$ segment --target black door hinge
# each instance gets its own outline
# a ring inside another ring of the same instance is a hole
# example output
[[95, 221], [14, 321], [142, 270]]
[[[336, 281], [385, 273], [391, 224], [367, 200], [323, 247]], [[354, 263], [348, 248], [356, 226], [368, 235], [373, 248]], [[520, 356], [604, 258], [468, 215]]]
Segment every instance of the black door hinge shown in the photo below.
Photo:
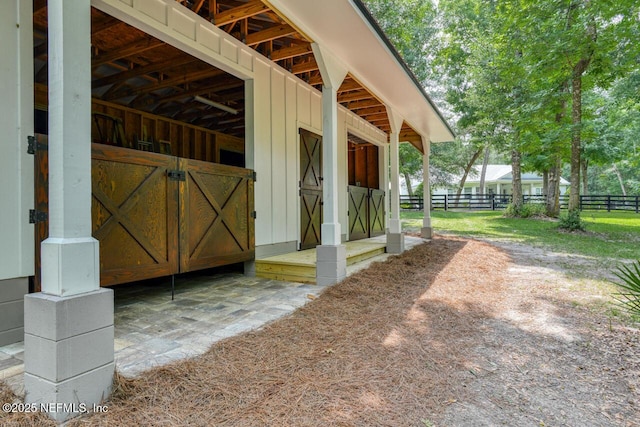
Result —
[[27, 138], [28, 142], [27, 153], [32, 155], [36, 153], [37, 150], [45, 150], [47, 149], [47, 145], [38, 142], [36, 137], [34, 136], [28, 136]]
[[29, 223], [31, 224], [35, 224], [41, 222], [46, 222], [48, 218], [47, 214], [46, 212], [38, 211], [34, 209], [30, 209], [29, 212]]
[[175, 181], [186, 181], [186, 175], [185, 171], [177, 170], [169, 170], [168, 169], [167, 174], [168, 179]]
[[252, 176], [254, 182], [257, 181], [257, 172], [253, 171]]
[[250, 216], [252, 217], [250, 218], [256, 219], [257, 217], [257, 213], [256, 211], [252, 211]]

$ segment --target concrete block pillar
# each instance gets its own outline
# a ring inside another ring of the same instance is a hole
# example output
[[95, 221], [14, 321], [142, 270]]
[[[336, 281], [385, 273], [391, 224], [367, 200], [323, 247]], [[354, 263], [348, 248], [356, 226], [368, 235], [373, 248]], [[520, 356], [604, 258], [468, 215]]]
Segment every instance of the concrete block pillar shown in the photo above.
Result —
[[347, 73], [347, 69], [329, 52], [314, 42], [312, 48], [323, 79], [322, 101], [323, 125], [323, 221], [321, 228], [321, 245], [317, 247], [316, 281], [320, 284], [330, 284], [339, 282], [346, 277], [346, 251], [345, 246], [341, 244], [341, 224], [339, 223], [338, 204], [338, 111], [337, 92]]
[[430, 142], [428, 138], [422, 136], [423, 149], [424, 153], [423, 158], [423, 191], [424, 189], [423, 204], [424, 212], [423, 225], [421, 232], [422, 237], [426, 239], [431, 239], [433, 234], [431, 224], [431, 199], [430, 176], [430, 166], [429, 162], [430, 158]]
[[387, 105], [387, 111], [391, 125], [390, 144], [390, 201], [391, 213], [387, 235], [387, 253], [403, 253], [405, 249], [400, 217], [400, 188], [399, 165], [399, 141], [403, 118], [399, 115], [391, 108]]
[[58, 421], [62, 421], [81, 411], [83, 405], [90, 408], [109, 396], [114, 369], [113, 328], [113, 292], [99, 287], [99, 243], [91, 235], [91, 95], [90, 0], [48, 0], [49, 66], [49, 237], [42, 244], [42, 292], [25, 296], [25, 398], [28, 403], [51, 404], [50, 416]]

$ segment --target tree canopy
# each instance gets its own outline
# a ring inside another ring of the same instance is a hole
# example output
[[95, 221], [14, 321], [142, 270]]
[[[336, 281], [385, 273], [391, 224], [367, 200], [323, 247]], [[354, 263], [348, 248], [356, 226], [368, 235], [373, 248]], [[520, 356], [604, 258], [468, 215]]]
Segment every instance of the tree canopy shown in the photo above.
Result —
[[367, 4], [403, 57], [449, 117], [460, 138], [455, 144], [433, 145], [432, 164], [440, 176], [460, 175], [474, 154], [488, 146], [494, 152], [503, 153], [524, 169], [541, 172], [556, 183], [563, 166], [570, 175], [572, 200], [582, 192], [607, 190], [615, 194], [638, 190], [640, 158], [637, 147], [640, 134], [639, 110], [640, 94], [640, 3], [635, 0], [441, 0], [436, 4], [428, 0], [366, 0]]

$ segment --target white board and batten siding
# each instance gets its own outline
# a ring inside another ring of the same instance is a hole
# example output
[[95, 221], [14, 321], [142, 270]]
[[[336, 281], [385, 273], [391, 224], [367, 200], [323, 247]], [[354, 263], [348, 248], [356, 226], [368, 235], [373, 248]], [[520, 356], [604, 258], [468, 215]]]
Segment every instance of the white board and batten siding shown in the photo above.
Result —
[[[255, 237], [256, 246], [295, 241], [299, 239], [299, 219], [300, 213], [298, 189], [299, 172], [299, 127], [322, 135], [322, 94], [312, 87], [204, 19], [173, 0], [92, 0], [93, 6], [145, 32], [243, 80], [250, 82], [245, 101], [247, 110], [246, 127], [247, 131], [246, 142], [248, 155], [247, 166], [255, 170], [258, 178], [255, 187], [255, 205], [257, 213]], [[386, 134], [344, 108], [340, 107], [339, 148], [339, 209], [343, 235], [347, 227], [347, 132], [352, 132], [381, 146], [386, 142]]]
[[33, 134], [33, 57], [32, 9], [29, 2], [19, 0], [2, 0], [0, 4], [0, 55], [3, 59], [0, 63], [0, 91], [3, 100], [0, 110], [1, 153], [0, 158], [0, 199], [2, 203], [0, 214], [0, 280], [24, 277], [34, 274], [34, 227], [29, 222], [29, 211], [34, 205], [33, 171], [34, 159], [32, 155], [27, 154], [27, 137]]

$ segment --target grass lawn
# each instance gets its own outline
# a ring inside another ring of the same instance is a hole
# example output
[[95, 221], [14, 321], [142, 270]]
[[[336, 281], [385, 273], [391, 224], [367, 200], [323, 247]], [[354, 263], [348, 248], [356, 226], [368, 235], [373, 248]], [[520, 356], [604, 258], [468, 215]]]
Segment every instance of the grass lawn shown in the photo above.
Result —
[[[607, 258], [614, 260], [640, 260], [640, 214], [628, 212], [583, 211], [582, 218], [588, 227], [586, 232], [569, 233], [558, 230], [556, 221], [545, 219], [527, 219], [505, 218], [501, 211], [463, 212], [441, 211], [432, 211], [432, 225], [435, 233], [449, 233], [464, 236], [486, 238], [494, 240], [504, 240], [529, 244], [555, 251], [575, 254], [602, 259]], [[422, 212], [402, 211], [401, 215], [404, 231], [418, 231], [422, 225]]]

